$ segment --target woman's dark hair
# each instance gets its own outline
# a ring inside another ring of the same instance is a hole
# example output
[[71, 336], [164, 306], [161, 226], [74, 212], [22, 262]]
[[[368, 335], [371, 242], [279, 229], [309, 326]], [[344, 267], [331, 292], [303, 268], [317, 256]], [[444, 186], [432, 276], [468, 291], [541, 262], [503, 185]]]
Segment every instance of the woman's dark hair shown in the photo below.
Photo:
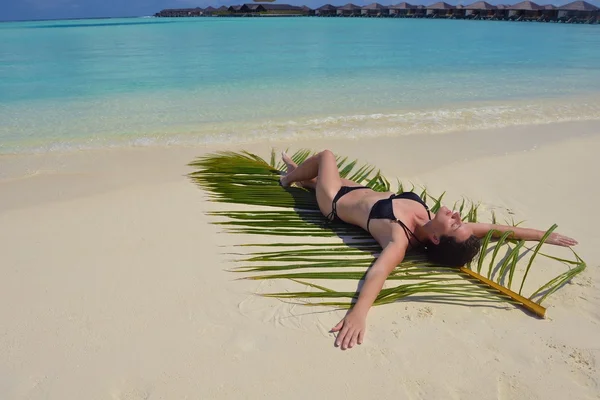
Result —
[[431, 243], [427, 244], [427, 254], [430, 261], [437, 264], [445, 265], [455, 267], [460, 267], [465, 265], [473, 259], [479, 252], [481, 245], [481, 240], [473, 235], [471, 235], [468, 239], [462, 242], [458, 242], [454, 237], [446, 236], [442, 236], [438, 245]]

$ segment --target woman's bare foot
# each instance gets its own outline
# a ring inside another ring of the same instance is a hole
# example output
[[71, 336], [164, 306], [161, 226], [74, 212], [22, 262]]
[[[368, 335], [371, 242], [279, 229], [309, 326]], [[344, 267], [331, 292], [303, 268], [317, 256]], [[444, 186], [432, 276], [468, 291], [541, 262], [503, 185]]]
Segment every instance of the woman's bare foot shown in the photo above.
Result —
[[287, 168], [286, 175], [281, 176], [280, 181], [281, 185], [285, 187], [289, 186], [289, 184], [286, 178], [291, 172], [297, 168], [297, 164], [293, 162], [293, 160], [284, 152], [282, 152], [282, 160], [286, 165]]
[[282, 160], [286, 165], [288, 174], [297, 168], [297, 164], [284, 152], [282, 152]]

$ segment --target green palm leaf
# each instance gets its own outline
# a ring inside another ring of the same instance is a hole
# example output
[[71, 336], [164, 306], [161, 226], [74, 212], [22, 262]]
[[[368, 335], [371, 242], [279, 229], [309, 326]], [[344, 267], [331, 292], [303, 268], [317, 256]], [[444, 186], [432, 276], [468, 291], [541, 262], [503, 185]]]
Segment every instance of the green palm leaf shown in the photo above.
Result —
[[[201, 157], [188, 164], [196, 170], [188, 175], [190, 179], [208, 192], [210, 199], [216, 202], [248, 205], [248, 211], [221, 211], [209, 213], [225, 231], [268, 238], [278, 236], [282, 241], [240, 245], [253, 250], [245, 254], [232, 254], [239, 265], [232, 271], [245, 274], [244, 279], [261, 280], [286, 279], [305, 287], [300, 291], [268, 293], [262, 296], [291, 300], [313, 306], [351, 307], [358, 295], [356, 287], [381, 249], [371, 236], [360, 228], [347, 224], [330, 222], [320, 214], [313, 191], [297, 187], [284, 188], [279, 185], [280, 171], [285, 165], [276, 162], [275, 152], [271, 152], [270, 163], [251, 153], [222, 152]], [[464, 304], [474, 299], [484, 303], [504, 302], [523, 306], [543, 316], [545, 310], [540, 305], [545, 299], [586, 268], [586, 263], [573, 251], [574, 260], [555, 257], [541, 252], [544, 242], [557, 226], [553, 225], [532, 252], [522, 241], [513, 244], [507, 232], [494, 242], [491, 232], [483, 239], [480, 259], [471, 266], [458, 269], [431, 264], [422, 254], [409, 253], [388, 277], [389, 286], [381, 291], [374, 304], [379, 305], [393, 303], [412, 295], [419, 295], [431, 301]], [[390, 183], [375, 167], [338, 157], [340, 175], [378, 191], [390, 191]], [[521, 296], [527, 278], [534, 269], [534, 259], [538, 256], [564, 266], [566, 270], [542, 285], [527, 298]], [[477, 222], [479, 205], [463, 198], [458, 206], [466, 221]], [[431, 195], [425, 188], [421, 188], [420, 197], [434, 201], [432, 212], [438, 212], [444, 193], [437, 197]], [[335, 290], [314, 281], [347, 282], [347, 290]], [[290, 157], [297, 163], [301, 163], [314, 153], [308, 150], [300, 150]], [[510, 290], [515, 280], [519, 281], [519, 295]], [[487, 278], [479, 275], [489, 258]], [[399, 192], [406, 187], [398, 181]], [[520, 264], [527, 262], [523, 272]], [[319, 243], [309, 237], [319, 237]]]

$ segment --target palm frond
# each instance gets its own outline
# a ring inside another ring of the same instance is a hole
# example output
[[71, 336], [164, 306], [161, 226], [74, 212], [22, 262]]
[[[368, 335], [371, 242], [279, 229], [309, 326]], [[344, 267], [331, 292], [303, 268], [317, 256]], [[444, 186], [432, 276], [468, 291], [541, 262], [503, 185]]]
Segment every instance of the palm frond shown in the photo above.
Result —
[[[296, 187], [283, 188], [278, 184], [284, 165], [276, 161], [275, 152], [271, 152], [269, 164], [258, 156], [247, 152], [222, 152], [201, 157], [188, 164], [196, 170], [188, 175], [191, 180], [207, 191], [211, 201], [252, 206], [246, 211], [219, 211], [209, 213], [225, 231], [265, 237], [280, 236], [281, 242], [239, 244], [244, 248], [251, 248], [250, 253], [236, 255], [235, 262], [242, 265], [232, 269], [237, 273], [244, 273], [246, 279], [259, 280], [286, 279], [306, 288], [300, 291], [267, 293], [262, 296], [294, 300], [306, 305], [319, 306], [351, 307], [358, 295], [356, 288], [381, 249], [372, 237], [360, 228], [347, 224], [330, 222], [320, 214], [313, 191]], [[501, 302], [523, 306], [537, 315], [544, 316], [545, 309], [540, 305], [545, 299], [586, 268], [585, 262], [573, 251], [574, 259], [560, 258], [541, 252], [545, 241], [557, 225], [553, 225], [533, 250], [526, 247], [525, 242], [509, 240], [510, 232], [505, 233], [496, 240], [492, 240], [492, 231], [483, 239], [480, 258], [468, 267], [453, 268], [432, 264], [420, 253], [409, 253], [388, 277], [389, 287], [384, 288], [377, 297], [375, 305], [389, 304], [417, 294], [430, 300], [461, 304], [474, 299], [480, 302], [494, 304]], [[375, 167], [338, 157], [340, 175], [378, 191], [390, 191], [390, 183]], [[544, 283], [527, 298], [521, 294], [538, 255], [568, 269]], [[479, 205], [464, 198], [456, 205], [466, 221], [477, 222]], [[419, 194], [422, 199], [434, 201], [432, 212], [438, 212], [446, 192], [436, 197], [423, 187]], [[290, 157], [299, 164], [315, 153], [309, 150], [300, 150]], [[333, 289], [314, 281], [327, 281], [329, 285], [346, 282], [346, 289]], [[511, 287], [515, 281], [519, 282], [519, 293], [512, 292]], [[489, 260], [486, 276], [480, 275]], [[398, 181], [399, 192], [407, 186]], [[318, 236], [319, 242], [307, 239]], [[492, 220], [497, 218], [492, 211]], [[517, 226], [513, 219], [510, 224]]]

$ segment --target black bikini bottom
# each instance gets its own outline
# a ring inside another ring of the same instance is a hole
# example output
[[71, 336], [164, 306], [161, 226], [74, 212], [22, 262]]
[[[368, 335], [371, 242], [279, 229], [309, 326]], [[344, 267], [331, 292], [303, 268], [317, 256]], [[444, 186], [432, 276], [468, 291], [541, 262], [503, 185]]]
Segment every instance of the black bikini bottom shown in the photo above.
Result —
[[355, 190], [362, 189], [370, 189], [369, 187], [361, 186], [352, 186], [354, 187], [346, 186], [342, 186], [335, 196], [332, 202], [332, 211], [327, 217], [329, 220], [337, 222], [344, 222], [337, 216], [337, 203], [341, 197]]

